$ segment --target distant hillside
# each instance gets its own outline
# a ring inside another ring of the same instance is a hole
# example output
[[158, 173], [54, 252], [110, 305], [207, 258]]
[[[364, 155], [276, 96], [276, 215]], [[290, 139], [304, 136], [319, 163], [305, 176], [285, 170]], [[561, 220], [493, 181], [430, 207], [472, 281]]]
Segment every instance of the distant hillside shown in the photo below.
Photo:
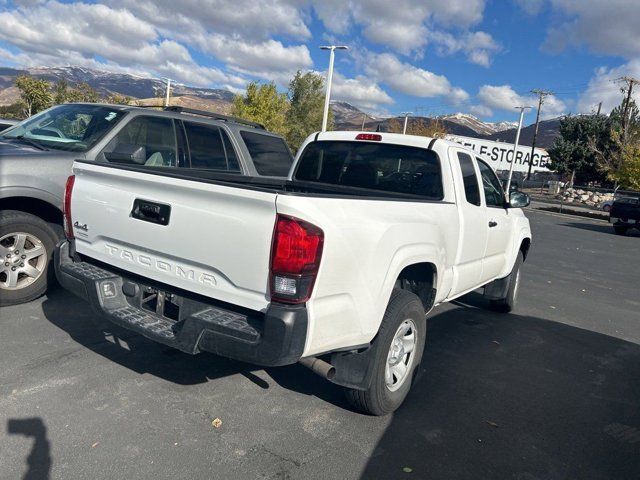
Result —
[[[123, 73], [116, 73], [74, 66], [64, 67], [41, 67], [22, 69], [0, 67], [0, 106], [11, 105], [19, 100], [19, 90], [13, 86], [16, 76], [27, 74], [53, 82], [64, 79], [70, 84], [87, 83], [104, 97], [114, 93], [131, 97], [139, 104], [152, 105], [159, 102], [166, 88], [162, 80]], [[511, 122], [485, 122], [472, 115], [463, 113], [455, 113], [436, 117], [450, 134], [510, 142], [515, 140], [516, 125]], [[172, 88], [172, 104], [229, 114], [235, 94], [223, 89], [198, 88], [175, 84]], [[337, 102], [331, 104], [337, 130], [360, 130], [364, 122], [364, 130], [374, 130], [379, 127], [383, 131], [388, 130], [388, 123], [392, 117], [381, 117], [369, 114], [346, 102]], [[543, 148], [548, 148], [558, 134], [559, 118], [541, 122], [537, 145]], [[520, 144], [530, 145], [533, 137], [533, 125], [522, 129]], [[432, 122], [431, 117], [410, 117], [409, 122]], [[403, 117], [396, 117], [401, 122], [405, 121]]]
[[[551, 147], [556, 137], [559, 137], [559, 126], [561, 118], [555, 118], [548, 120], [544, 120], [540, 122], [536, 145], [541, 148], [547, 148]], [[497, 141], [514, 142], [518, 128], [512, 128], [487, 136], [486, 138]], [[525, 145], [531, 145], [533, 138], [535, 129], [535, 125], [530, 125], [522, 129], [519, 143]]]
[[[147, 98], [159, 96], [165, 91], [165, 84], [159, 79], [142, 77], [129, 74], [108, 72], [73, 66], [65, 67], [39, 67], [20, 70], [9, 68], [0, 68], [0, 89], [5, 89], [12, 86], [15, 78], [20, 75], [26, 74], [53, 82], [64, 80], [71, 84], [86, 83], [104, 96], [115, 93], [136, 98]], [[190, 87], [175, 83], [172, 87], [172, 95], [178, 96], [183, 95], [231, 102], [234, 94], [227, 90]]]

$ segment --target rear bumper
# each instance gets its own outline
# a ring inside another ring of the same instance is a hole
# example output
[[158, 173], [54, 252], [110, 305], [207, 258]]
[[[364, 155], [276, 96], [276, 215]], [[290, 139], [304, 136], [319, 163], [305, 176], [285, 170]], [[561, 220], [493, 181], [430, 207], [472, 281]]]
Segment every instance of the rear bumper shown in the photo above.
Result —
[[62, 241], [56, 248], [54, 261], [57, 278], [63, 287], [91, 304], [96, 311], [113, 323], [141, 334], [150, 339], [191, 354], [206, 351], [222, 356], [265, 366], [287, 365], [297, 362], [303, 353], [307, 331], [307, 312], [305, 306], [291, 306], [272, 303], [264, 314], [217, 302], [196, 298], [167, 286], [155, 285], [142, 279], [106, 269], [80, 259], [71, 252], [72, 247], [68, 241]]

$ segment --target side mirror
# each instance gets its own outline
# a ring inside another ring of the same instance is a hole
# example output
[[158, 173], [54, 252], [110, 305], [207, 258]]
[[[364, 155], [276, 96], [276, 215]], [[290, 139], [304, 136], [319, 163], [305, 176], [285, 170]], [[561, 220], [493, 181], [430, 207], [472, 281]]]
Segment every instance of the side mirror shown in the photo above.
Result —
[[120, 143], [110, 152], [104, 152], [105, 158], [110, 162], [144, 165], [147, 159], [146, 156], [146, 147], [137, 145]]
[[520, 208], [527, 207], [530, 203], [530, 197], [526, 194], [522, 192], [518, 191], [511, 191], [509, 197], [509, 201], [508, 208]]

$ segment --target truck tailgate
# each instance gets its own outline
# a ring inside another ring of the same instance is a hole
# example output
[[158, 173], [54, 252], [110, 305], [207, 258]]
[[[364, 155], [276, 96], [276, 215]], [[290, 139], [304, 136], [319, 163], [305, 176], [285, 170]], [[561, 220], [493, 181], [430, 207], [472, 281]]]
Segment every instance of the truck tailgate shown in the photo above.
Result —
[[268, 278], [271, 241], [276, 215], [276, 192], [265, 191], [187, 180], [94, 164], [76, 162], [74, 166], [75, 179], [71, 207], [77, 252], [121, 269], [176, 287], [262, 312], [268, 305]]

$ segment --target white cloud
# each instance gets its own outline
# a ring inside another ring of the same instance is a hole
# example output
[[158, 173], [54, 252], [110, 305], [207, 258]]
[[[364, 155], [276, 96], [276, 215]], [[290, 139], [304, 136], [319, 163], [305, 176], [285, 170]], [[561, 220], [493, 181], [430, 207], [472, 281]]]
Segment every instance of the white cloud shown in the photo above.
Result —
[[533, 16], [538, 15], [541, 11], [544, 6], [544, 0], [514, 0], [517, 5], [526, 13]]
[[[498, 86], [490, 85], [484, 85], [478, 90], [477, 98], [481, 104], [472, 107], [475, 111], [480, 112], [484, 111], [488, 117], [491, 110], [511, 111], [515, 111], [515, 108], [521, 106], [529, 106], [537, 108], [538, 102], [538, 97], [531, 95], [519, 95], [510, 85], [502, 85]], [[566, 112], [566, 104], [555, 96], [551, 95], [545, 97], [543, 106], [541, 112], [541, 118], [544, 119], [556, 117]]]
[[640, 55], [640, 11], [637, 0], [551, 0], [552, 8], [563, 19], [550, 29], [544, 46], [552, 51], [561, 51], [570, 46], [586, 45], [593, 51], [597, 53], [623, 56], [627, 58], [633, 58]]
[[[104, 5], [76, 3], [67, 4], [51, 1], [32, 8], [21, 8], [11, 11], [0, 12], [0, 39], [20, 49], [23, 55], [15, 57], [23, 64], [32, 65], [43, 62], [49, 65], [74, 64], [92, 67], [118, 65], [136, 71], [170, 76], [176, 80], [196, 85], [209, 85], [213, 83], [223, 83], [240, 84], [246, 81], [239, 76], [228, 74], [219, 69], [201, 66], [194, 61], [186, 47], [172, 39], [162, 39], [152, 24], [136, 17], [131, 12], [122, 9], [116, 10]], [[96, 58], [105, 59], [100, 62]]]
[[303, 15], [296, 0], [262, 0], [258, 2], [254, 0], [181, 0], [177, 2], [173, 0], [112, 0], [108, 2], [115, 7], [126, 8], [140, 18], [145, 19], [169, 31], [187, 34], [192, 30], [205, 30], [228, 35], [239, 35], [248, 40], [265, 40], [274, 35], [282, 35], [294, 38], [307, 39], [311, 36]]
[[[615, 107], [621, 104], [623, 98], [623, 94], [620, 90], [621, 85], [613, 81], [623, 76], [631, 76], [636, 78], [640, 78], [640, 59], [636, 59], [615, 68], [608, 68], [602, 67], [596, 70], [594, 77], [591, 79], [587, 88], [580, 96], [578, 100], [577, 109], [578, 113], [588, 113], [596, 109], [599, 103], [602, 102], [602, 111], [607, 114]], [[640, 104], [640, 90], [637, 86], [633, 97]]]
[[490, 34], [481, 31], [473, 32], [469, 32], [461, 36], [457, 37], [449, 33], [441, 31], [437, 31], [429, 33], [429, 38], [432, 43], [436, 44], [438, 53], [445, 55], [450, 55], [460, 51], [464, 52], [470, 62], [489, 68], [491, 61], [491, 56], [501, 50], [501, 46], [496, 42]]
[[434, 97], [443, 97], [451, 103], [456, 104], [466, 101], [470, 96], [463, 89], [452, 86], [448, 79], [444, 76], [436, 74], [407, 63], [401, 62], [395, 55], [387, 53], [378, 55], [368, 54], [362, 61], [366, 72], [375, 80], [386, 84], [394, 90], [411, 96], [427, 98]]
[[370, 110], [376, 110], [382, 105], [390, 105], [394, 103], [393, 99], [378, 85], [367, 78], [362, 76], [351, 78], [346, 78], [334, 71], [331, 100], [344, 101], [363, 109]]
[[464, 37], [466, 29], [476, 24], [482, 20], [486, 0], [353, 0], [349, 1], [331, 0], [318, 0], [313, 2], [316, 13], [327, 29], [335, 33], [342, 34], [347, 32], [351, 24], [360, 27], [364, 36], [370, 41], [390, 47], [397, 52], [407, 55], [413, 52], [421, 52], [428, 42], [430, 32], [436, 31], [436, 27], [455, 27], [456, 35], [461, 31]]
[[479, 117], [489, 117], [493, 116], [493, 111], [488, 107], [484, 105], [479, 104], [477, 105], [473, 105], [469, 107], [469, 111], [473, 114]]

